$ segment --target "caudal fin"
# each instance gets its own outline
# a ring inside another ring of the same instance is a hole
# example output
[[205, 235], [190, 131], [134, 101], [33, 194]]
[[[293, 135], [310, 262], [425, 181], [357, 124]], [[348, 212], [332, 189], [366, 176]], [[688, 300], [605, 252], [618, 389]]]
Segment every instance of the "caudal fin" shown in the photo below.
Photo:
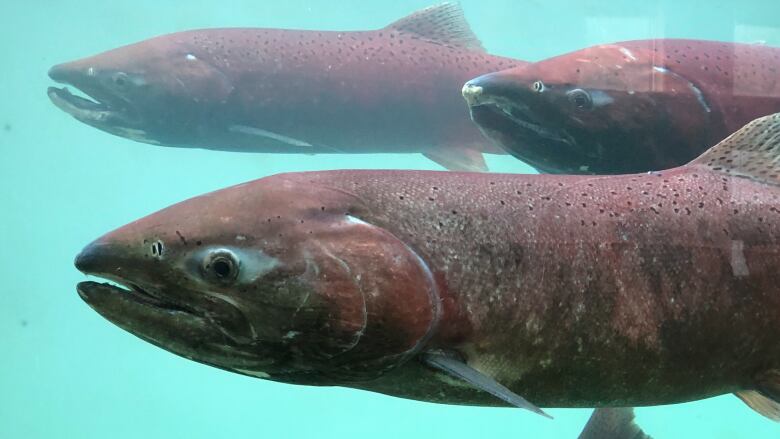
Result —
[[596, 408], [581, 434], [577, 437], [580, 439], [650, 439], [634, 421], [635, 417], [633, 408]]
[[483, 46], [470, 27], [459, 4], [450, 2], [446, 2], [441, 4], [429, 7], [413, 13], [391, 24], [387, 28], [417, 35], [428, 40], [452, 46], [473, 50], [484, 51]]
[[749, 179], [766, 184], [780, 185], [780, 112], [754, 120], [691, 162], [688, 166], [700, 166], [715, 172]]

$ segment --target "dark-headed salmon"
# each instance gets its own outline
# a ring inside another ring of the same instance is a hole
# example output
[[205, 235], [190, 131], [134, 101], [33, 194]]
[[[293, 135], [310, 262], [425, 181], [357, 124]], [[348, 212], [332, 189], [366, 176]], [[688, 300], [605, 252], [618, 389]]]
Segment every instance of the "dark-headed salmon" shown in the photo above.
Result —
[[759, 413], [780, 420], [780, 127], [780, 113], [756, 120], [687, 165], [661, 172], [614, 176], [503, 175], [408, 171], [335, 171], [277, 175], [191, 199], [114, 230], [86, 247], [75, 261], [79, 270], [120, 284], [80, 283], [78, 290], [84, 300], [112, 322], [142, 338], [181, 356], [234, 372], [287, 383], [346, 386], [431, 402], [479, 405], [515, 405], [544, 415], [542, 407], [617, 407], [679, 403], [733, 392]]
[[624, 42], [592, 47], [525, 66], [483, 76], [467, 83], [463, 92], [471, 107], [472, 117], [485, 133], [512, 154], [544, 172], [578, 174], [617, 174], [666, 169], [685, 164], [705, 151], [708, 147], [755, 118], [780, 111], [780, 49], [766, 46], [706, 41], [663, 39]]

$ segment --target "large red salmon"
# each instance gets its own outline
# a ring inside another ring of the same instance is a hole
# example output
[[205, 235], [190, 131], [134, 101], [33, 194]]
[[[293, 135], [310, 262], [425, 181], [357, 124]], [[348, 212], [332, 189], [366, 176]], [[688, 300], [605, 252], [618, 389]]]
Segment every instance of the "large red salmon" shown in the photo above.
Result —
[[113, 231], [87, 246], [75, 261], [80, 270], [121, 284], [80, 283], [79, 294], [99, 313], [133, 334], [181, 356], [235, 372], [288, 383], [346, 386], [432, 402], [483, 405], [513, 404], [541, 413], [535, 405], [555, 407], [605, 407], [668, 404], [734, 393], [767, 417], [780, 418], [780, 113], [755, 121], [687, 165], [662, 172], [615, 176], [504, 175], [407, 171], [335, 171], [276, 175], [187, 200]]
[[460, 8], [448, 2], [413, 14], [377, 31], [346, 32], [249, 28], [195, 30], [162, 36], [51, 68], [50, 78], [81, 90], [93, 99], [87, 99], [70, 93], [67, 88], [49, 88], [49, 96], [56, 105], [84, 123], [116, 135], [143, 142], [162, 145], [253, 152], [321, 154], [326, 153], [422, 153], [449, 169], [486, 170], [482, 152], [501, 153], [474, 128], [460, 94], [463, 83], [475, 76], [525, 63], [487, 54], [467, 24]]

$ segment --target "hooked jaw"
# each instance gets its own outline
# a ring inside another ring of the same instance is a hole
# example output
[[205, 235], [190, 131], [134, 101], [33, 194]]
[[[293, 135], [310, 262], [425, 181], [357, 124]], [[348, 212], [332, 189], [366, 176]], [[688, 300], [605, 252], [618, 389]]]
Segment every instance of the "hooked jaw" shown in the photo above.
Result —
[[[52, 80], [66, 86], [60, 87], [48, 87], [47, 95], [55, 106], [82, 122], [110, 133], [125, 136], [125, 131], [137, 129], [140, 125], [140, 118], [138, 112], [124, 99], [108, 90], [102, 83], [97, 70], [83, 60], [74, 62], [56, 65], [49, 70], [48, 75]], [[83, 94], [79, 95], [72, 92], [69, 86], [77, 90]]]
[[[217, 304], [199, 300], [185, 300], [162, 287], [144, 281], [143, 273], [154, 269], [158, 263], [138, 260], [132, 248], [118, 241], [112, 241], [109, 235], [87, 246], [74, 260], [75, 267], [84, 273], [111, 281], [104, 283], [89, 281], [80, 282], [77, 286], [78, 295], [91, 307], [109, 321], [142, 339], [178, 355], [221, 368], [253, 370], [262, 370], [267, 367], [270, 356], [264, 358], [258, 357], [256, 347], [244, 344], [246, 337], [236, 336], [232, 327], [229, 331], [222, 323], [226, 321], [244, 321], [241, 313], [226, 304]], [[196, 292], [191, 295], [196, 299]]]
[[90, 281], [80, 282], [77, 287], [80, 297], [98, 312], [114, 323], [137, 335], [144, 330], [158, 330], [150, 325], [136, 325], [153, 314], [159, 318], [165, 315], [176, 316], [177, 324], [182, 322], [181, 317], [186, 314], [199, 320], [203, 320], [193, 308], [181, 303], [175, 303], [171, 298], [161, 295], [156, 288], [141, 285], [128, 279], [130, 274], [126, 268], [128, 261], [132, 259], [132, 255], [128, 255], [128, 250], [119, 244], [110, 242], [103, 237], [87, 246], [76, 257], [74, 263], [77, 269], [85, 274], [100, 277], [114, 283], [101, 283]]
[[471, 111], [472, 117], [479, 124], [488, 117], [483, 117], [484, 112], [489, 111], [504, 119], [513, 122], [516, 131], [527, 132], [531, 135], [558, 141], [565, 141], [561, 133], [551, 131], [538, 120], [538, 116], [531, 106], [536, 103], [534, 97], [530, 94], [535, 92], [529, 89], [523, 84], [515, 84], [510, 78], [504, 77], [502, 72], [482, 76], [466, 83], [462, 89], [462, 93]]
[[461, 91], [469, 107], [472, 121], [476, 123], [485, 136], [492, 140], [509, 153], [543, 172], [560, 173], [561, 169], [557, 165], [547, 165], [547, 159], [552, 155], [561, 156], [556, 151], [567, 153], [577, 148], [576, 140], [565, 131], [556, 129], [546, 121], [547, 117], [541, 111], [545, 104], [539, 99], [544, 90], [542, 84], [536, 90], [533, 85], [514, 77], [509, 72], [498, 72], [481, 76], [466, 83]]

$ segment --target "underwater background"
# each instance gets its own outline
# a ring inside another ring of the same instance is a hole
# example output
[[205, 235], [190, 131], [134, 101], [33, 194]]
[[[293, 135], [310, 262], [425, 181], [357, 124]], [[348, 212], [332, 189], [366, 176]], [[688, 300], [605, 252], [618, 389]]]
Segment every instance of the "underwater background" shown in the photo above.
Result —
[[[459, 437], [493, 437], [576, 438], [592, 410], [550, 409], [554, 422], [519, 410], [435, 405], [349, 389], [301, 387], [249, 378], [184, 360], [138, 339], [101, 318], [76, 295], [75, 285], [86, 278], [73, 267], [73, 258], [82, 247], [105, 232], [178, 201], [219, 188], [281, 172], [352, 168], [442, 169], [419, 155], [284, 155], [250, 154], [156, 147], [115, 137], [80, 123], [52, 105], [46, 95], [49, 66], [164, 33], [204, 27], [260, 27], [341, 30], [375, 29], [435, 2], [431, 0], [367, 1], [363, 0], [207, 1], [7, 1], [0, 14], [2, 74], [0, 85], [0, 349], [0, 438], [127, 438], [146, 437], [229, 438]], [[780, 45], [780, 1], [667, 1], [463, 0], [467, 20], [490, 53], [534, 61], [595, 44], [656, 37], [704, 39]], [[780, 436], [779, 426], [757, 415], [732, 395], [692, 403], [637, 409], [637, 423], [654, 438], [752, 438]], [[526, 173], [533, 170], [510, 156], [487, 156], [492, 171]]]

